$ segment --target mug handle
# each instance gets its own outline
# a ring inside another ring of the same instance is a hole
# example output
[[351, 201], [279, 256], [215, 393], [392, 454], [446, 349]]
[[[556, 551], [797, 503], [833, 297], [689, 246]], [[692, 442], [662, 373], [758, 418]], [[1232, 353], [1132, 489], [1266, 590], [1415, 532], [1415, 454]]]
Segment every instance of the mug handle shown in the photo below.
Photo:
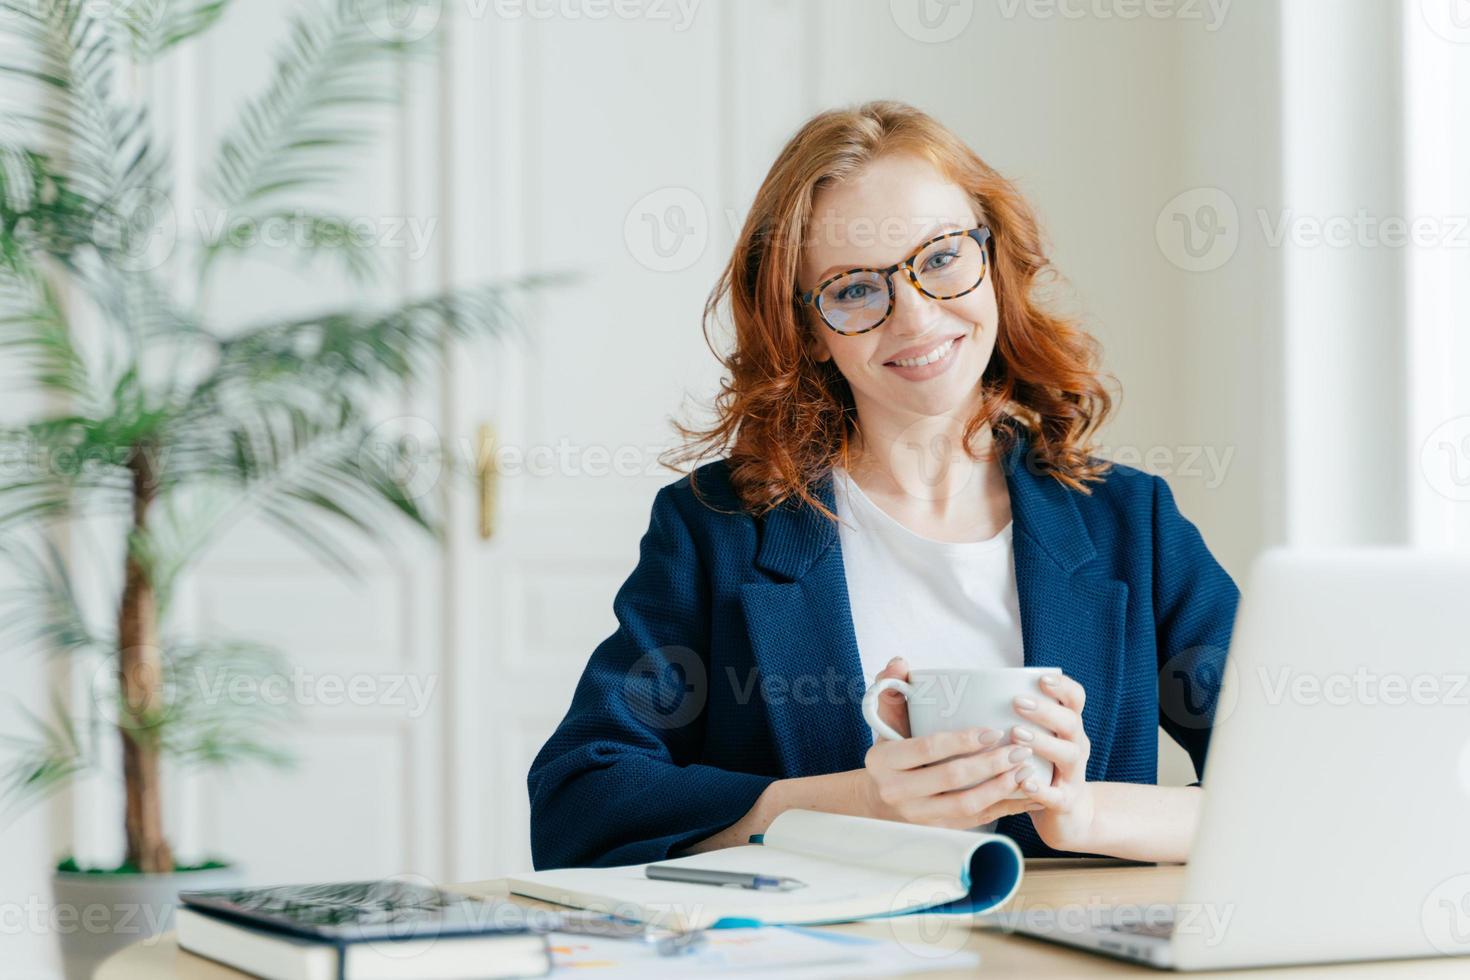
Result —
[[881, 719], [878, 712], [878, 700], [883, 693], [889, 690], [898, 690], [906, 698], [912, 695], [912, 686], [906, 681], [893, 677], [888, 677], [877, 682], [866, 691], [862, 701], [862, 715], [869, 725], [881, 738], [894, 741], [903, 740], [903, 736]]

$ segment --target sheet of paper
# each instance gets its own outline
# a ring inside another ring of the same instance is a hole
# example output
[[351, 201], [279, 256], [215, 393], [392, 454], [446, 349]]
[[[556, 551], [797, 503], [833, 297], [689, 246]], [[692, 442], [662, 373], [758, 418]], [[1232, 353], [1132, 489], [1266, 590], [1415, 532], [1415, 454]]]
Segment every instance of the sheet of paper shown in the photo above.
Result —
[[[877, 976], [936, 968], [934, 960], [909, 950], [900, 943], [845, 934], [825, 933], [803, 928], [769, 927], [709, 930], [706, 943], [691, 955], [661, 957], [652, 948], [628, 941], [553, 932], [549, 938], [553, 956], [553, 975], [584, 976], [598, 980], [630, 980], [685, 977], [708, 974], [728, 977], [777, 975], [796, 980]], [[957, 952], [945, 956], [945, 969], [968, 969], [979, 964], [978, 954]]]

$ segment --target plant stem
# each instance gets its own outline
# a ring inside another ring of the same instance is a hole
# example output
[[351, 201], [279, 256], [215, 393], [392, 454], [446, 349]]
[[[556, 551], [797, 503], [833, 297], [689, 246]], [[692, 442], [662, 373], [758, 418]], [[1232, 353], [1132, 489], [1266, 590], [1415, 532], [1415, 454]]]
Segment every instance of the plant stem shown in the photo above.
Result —
[[[164, 699], [163, 668], [157, 621], [157, 598], [149, 570], [130, 542], [126, 560], [124, 589], [119, 611], [119, 667], [122, 697], [118, 725], [122, 740], [126, 799], [125, 822], [128, 862], [144, 873], [167, 873], [174, 870], [173, 858], [163, 830], [160, 763], [157, 730]], [[135, 537], [146, 528], [147, 510], [155, 495], [156, 483], [147, 447], [137, 447], [129, 464], [133, 477], [133, 529]]]

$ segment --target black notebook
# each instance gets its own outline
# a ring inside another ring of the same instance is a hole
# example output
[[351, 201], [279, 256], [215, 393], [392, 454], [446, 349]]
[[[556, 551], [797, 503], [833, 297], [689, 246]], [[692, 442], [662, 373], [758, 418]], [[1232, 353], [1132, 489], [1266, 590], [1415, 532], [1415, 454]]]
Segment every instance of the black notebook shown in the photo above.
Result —
[[269, 980], [397, 980], [440, 980], [541, 975], [549, 972], [551, 962], [545, 936], [528, 928], [525, 909], [510, 902], [459, 895], [407, 881], [376, 881], [181, 892], [176, 927], [180, 948]]

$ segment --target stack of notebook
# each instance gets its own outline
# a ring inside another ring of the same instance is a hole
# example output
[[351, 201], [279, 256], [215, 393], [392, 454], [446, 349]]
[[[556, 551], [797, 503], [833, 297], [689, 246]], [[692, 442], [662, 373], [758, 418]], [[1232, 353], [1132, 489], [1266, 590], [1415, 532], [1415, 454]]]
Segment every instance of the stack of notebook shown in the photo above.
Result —
[[268, 980], [456, 980], [545, 975], [552, 963], [545, 936], [528, 928], [522, 910], [509, 903], [457, 895], [413, 883], [389, 880], [368, 882], [182, 892], [176, 920], [178, 943], [182, 949]]

